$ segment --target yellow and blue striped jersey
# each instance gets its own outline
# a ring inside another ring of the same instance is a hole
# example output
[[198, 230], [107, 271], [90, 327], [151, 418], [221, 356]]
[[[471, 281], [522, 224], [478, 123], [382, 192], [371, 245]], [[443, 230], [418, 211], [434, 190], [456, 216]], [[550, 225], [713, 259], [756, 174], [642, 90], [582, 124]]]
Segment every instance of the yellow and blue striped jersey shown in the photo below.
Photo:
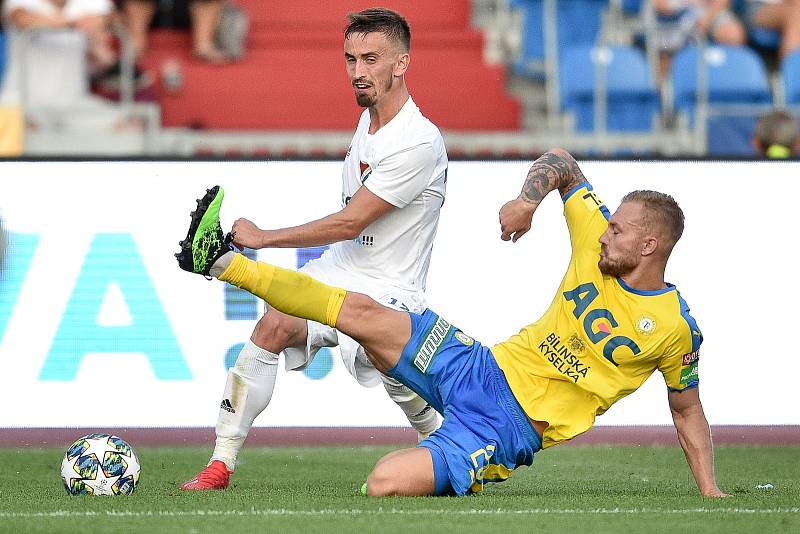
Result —
[[574, 437], [590, 428], [596, 418], [617, 401], [636, 390], [658, 368], [663, 375], [668, 388], [680, 391], [698, 384], [698, 353], [702, 335], [685, 302], [673, 284], [661, 290], [637, 290], [626, 285], [622, 279], [603, 275], [598, 266], [600, 250], [599, 238], [608, 226], [609, 212], [593, 191], [589, 183], [585, 182], [564, 196], [564, 211], [570, 235], [572, 255], [566, 274], [550, 307], [538, 321], [525, 327], [517, 334], [493, 347], [492, 351], [516, 398], [531, 419], [549, 422], [543, 437], [544, 448]]

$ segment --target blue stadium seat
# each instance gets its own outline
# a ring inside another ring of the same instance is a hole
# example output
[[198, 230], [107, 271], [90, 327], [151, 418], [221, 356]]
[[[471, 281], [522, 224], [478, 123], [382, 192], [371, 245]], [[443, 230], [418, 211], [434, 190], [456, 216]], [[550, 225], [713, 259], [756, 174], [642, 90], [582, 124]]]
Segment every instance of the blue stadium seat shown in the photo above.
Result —
[[658, 93], [654, 83], [651, 71], [642, 52], [635, 48], [626, 46], [600, 47], [584, 46], [571, 47], [563, 53], [559, 77], [562, 111], [572, 112], [575, 116], [575, 126], [578, 131], [585, 132], [594, 130], [595, 65], [598, 60], [607, 62], [606, 86], [607, 90], [607, 115], [606, 130], [611, 131], [650, 131], [653, 127], [655, 118], [660, 109]]
[[752, 144], [752, 139], [754, 135], [759, 114], [770, 110], [772, 108], [768, 107], [758, 112], [747, 115], [716, 115], [708, 119], [707, 140], [707, 155], [724, 158], [735, 157], [755, 157], [757, 154]]
[[748, 38], [751, 44], [762, 49], [776, 50], [780, 47], [781, 35], [779, 32], [767, 29], [759, 28], [748, 28]]
[[622, 0], [622, 8], [623, 12], [632, 15], [638, 14], [641, 10], [643, 0]]
[[[608, 0], [569, 0], [557, 2], [557, 33], [559, 50], [578, 44], [594, 44], [600, 29], [602, 13], [608, 7]], [[544, 33], [544, 0], [509, 0], [511, 8], [521, 11], [523, 19], [522, 28], [522, 47], [521, 56], [512, 67], [517, 74], [541, 78], [544, 70], [537, 66], [542, 64], [545, 56]]]
[[783, 81], [785, 99], [786, 105], [800, 105], [800, 49], [794, 51], [784, 58], [781, 64], [781, 74]]
[[[763, 61], [754, 51], [746, 47], [716, 45], [707, 47], [705, 55], [708, 67], [708, 100], [710, 104], [767, 104], [772, 102], [772, 98], [766, 70]], [[696, 99], [697, 83], [697, 69], [698, 49], [692, 45], [684, 48], [674, 57], [671, 68], [675, 110], [693, 113]]]

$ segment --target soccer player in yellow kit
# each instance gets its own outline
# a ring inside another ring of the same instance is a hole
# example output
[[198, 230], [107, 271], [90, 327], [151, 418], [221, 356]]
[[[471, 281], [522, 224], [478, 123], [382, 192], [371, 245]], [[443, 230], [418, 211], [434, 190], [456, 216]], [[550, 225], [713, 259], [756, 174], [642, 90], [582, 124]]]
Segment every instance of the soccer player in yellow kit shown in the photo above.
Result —
[[431, 310], [418, 314], [388, 309], [364, 295], [323, 284], [305, 275], [251, 260], [229, 249], [218, 221], [222, 192], [214, 187], [199, 203], [177, 261], [184, 270], [220, 279], [254, 293], [282, 312], [334, 326], [363, 345], [377, 369], [409, 386], [445, 416], [441, 428], [413, 448], [395, 451], [381, 458], [367, 479], [368, 495], [462, 495], [481, 491], [486, 482], [503, 482], [519, 465], [530, 465], [536, 452], [585, 432], [614, 402], [636, 390], [657, 368], [663, 374], [668, 388], [668, 400], [680, 443], [702, 496], [725, 497], [715, 481], [711, 435], [698, 395], [698, 350], [703, 337], [676, 287], [663, 281], [667, 260], [683, 229], [683, 213], [671, 196], [651, 191], [630, 192], [612, 217], [567, 151], [553, 148], [531, 165], [520, 196], [501, 207], [501, 239], [516, 241], [530, 229], [534, 212], [546, 194], [557, 189], [563, 199], [572, 248], [570, 265], [551, 306], [543, 317], [506, 341], [488, 349]]

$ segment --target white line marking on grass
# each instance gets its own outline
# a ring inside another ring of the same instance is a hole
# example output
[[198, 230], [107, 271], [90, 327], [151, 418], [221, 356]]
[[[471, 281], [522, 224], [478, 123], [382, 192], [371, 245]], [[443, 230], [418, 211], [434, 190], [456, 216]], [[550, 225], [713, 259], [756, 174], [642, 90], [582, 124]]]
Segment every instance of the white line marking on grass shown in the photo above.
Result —
[[331, 509], [309, 510], [274, 509], [226, 510], [189, 510], [185, 511], [163, 510], [142, 510], [128, 511], [124, 510], [86, 511], [59, 510], [47, 512], [0, 512], [0, 518], [113, 517], [232, 517], [285, 516], [346, 516], [403, 515], [414, 516], [427, 515], [466, 516], [544, 515], [591, 515], [595, 514], [616, 515], [659, 514], [677, 515], [698, 514], [800, 514], [800, 508], [698, 508], [676, 509], [638, 508], [552, 509], [542, 508], [514, 510], [497, 509], [446, 510], [434, 509], [420, 510], [392, 509]]

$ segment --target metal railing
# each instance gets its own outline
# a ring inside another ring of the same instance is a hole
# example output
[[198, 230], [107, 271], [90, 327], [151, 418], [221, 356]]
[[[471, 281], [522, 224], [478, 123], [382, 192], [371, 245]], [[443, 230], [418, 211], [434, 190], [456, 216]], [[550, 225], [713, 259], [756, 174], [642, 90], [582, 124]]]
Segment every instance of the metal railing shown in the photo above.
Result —
[[[126, 33], [120, 29], [115, 29], [121, 44], [120, 66], [119, 103], [94, 99], [89, 91], [88, 74], [84, 58], [81, 70], [74, 74], [87, 85], [81, 96], [86, 98], [75, 102], [59, 103], [37, 102], [32, 97], [31, 59], [31, 55], [36, 52], [41, 38], [60, 33], [79, 37], [73, 41], [80, 43], [81, 31], [72, 29], [34, 29], [22, 31], [15, 30], [14, 56], [7, 59], [7, 65], [14, 61], [18, 73], [16, 90], [19, 105], [28, 124], [35, 124], [36, 128], [26, 127], [23, 133], [25, 153], [38, 153], [47, 152], [47, 148], [42, 145], [41, 139], [61, 139], [56, 143], [63, 151], [67, 137], [72, 133], [76, 136], [74, 149], [66, 148], [69, 152], [80, 152], [81, 135], [91, 136], [91, 132], [75, 132], [79, 124], [106, 118], [112, 123], [116, 120], [122, 124], [140, 128], [142, 138], [136, 142], [136, 149], [146, 154], [155, 153], [158, 149], [160, 126], [160, 109], [156, 103], [136, 103], [135, 97], [134, 62], [133, 51]], [[96, 132], [113, 144], [114, 140], [113, 132]], [[84, 54], [86, 47], [76, 47], [75, 54]], [[123, 128], [129, 135], [132, 128]]]

